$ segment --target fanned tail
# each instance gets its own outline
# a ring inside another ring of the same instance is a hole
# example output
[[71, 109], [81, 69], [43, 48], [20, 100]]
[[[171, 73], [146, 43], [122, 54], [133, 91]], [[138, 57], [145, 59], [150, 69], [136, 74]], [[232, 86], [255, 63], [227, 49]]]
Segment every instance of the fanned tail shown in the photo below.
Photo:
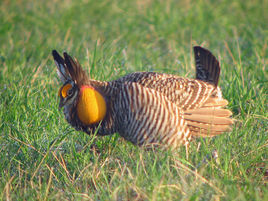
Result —
[[191, 135], [198, 137], [212, 137], [216, 135], [218, 135], [231, 130], [231, 125], [233, 124], [233, 120], [229, 117], [233, 114], [230, 110], [221, 108], [228, 104], [228, 101], [224, 99], [209, 98], [203, 106], [203, 107], [197, 109], [185, 111], [184, 116], [185, 119], [190, 130]]

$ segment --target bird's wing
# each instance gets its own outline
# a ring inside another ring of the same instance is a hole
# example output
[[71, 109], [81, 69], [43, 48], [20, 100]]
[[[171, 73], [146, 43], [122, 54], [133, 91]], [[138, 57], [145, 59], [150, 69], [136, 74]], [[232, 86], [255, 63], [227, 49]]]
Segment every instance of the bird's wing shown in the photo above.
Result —
[[182, 111], [175, 104], [170, 101], [161, 93], [155, 90], [148, 88], [136, 83], [124, 83], [122, 86], [115, 102], [117, 109], [117, 124], [121, 135], [135, 144], [142, 145], [155, 143], [175, 147], [183, 143], [188, 142], [189, 134], [189, 130], [186, 125], [184, 120]]
[[214, 87], [215, 86], [205, 82], [199, 80], [191, 79], [180, 77], [173, 75], [157, 73], [149, 72], [139, 72], [137, 73], [133, 73], [119, 79], [118, 81], [123, 82], [132, 82], [140, 84], [144, 87], [152, 89], [161, 93], [168, 98], [167, 99], [176, 104], [176, 105], [184, 110], [198, 108], [202, 106], [207, 100], [215, 90], [221, 90]]

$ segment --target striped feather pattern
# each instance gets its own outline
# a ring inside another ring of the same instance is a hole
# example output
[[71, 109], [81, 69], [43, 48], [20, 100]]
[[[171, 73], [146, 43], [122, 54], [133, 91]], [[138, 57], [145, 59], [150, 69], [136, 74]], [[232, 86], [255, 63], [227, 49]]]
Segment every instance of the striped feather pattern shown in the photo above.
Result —
[[136, 83], [129, 83], [122, 85], [118, 98], [120, 106], [118, 108], [118, 116], [121, 117], [117, 123], [122, 126], [119, 128], [119, 132], [123, 137], [132, 142], [139, 145], [151, 143], [159, 144], [171, 145], [175, 147], [189, 140], [189, 130], [187, 127], [183, 118], [183, 112], [173, 103], [160, 93], [156, 91], [142, 86]]
[[192, 109], [200, 107], [210, 96], [214, 92], [215, 88], [213, 85], [197, 80], [184, 78], [174, 75], [165, 74], [150, 72], [137, 72], [128, 75], [119, 79], [117, 82], [135, 82], [145, 87], [153, 89], [165, 95], [168, 99], [176, 104], [184, 110], [188, 109]]

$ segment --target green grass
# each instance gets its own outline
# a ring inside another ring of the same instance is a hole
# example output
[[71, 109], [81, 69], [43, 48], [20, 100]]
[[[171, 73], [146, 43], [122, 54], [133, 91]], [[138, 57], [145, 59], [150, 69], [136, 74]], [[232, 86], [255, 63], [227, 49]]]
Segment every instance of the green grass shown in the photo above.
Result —
[[[205, 0], [189, 1], [174, 1], [130, 0], [102, 1], [86, 0], [77, 2], [65, 0], [43, 1], [16, 1], [2, 0], [0, 6], [0, 199], [7, 200], [188, 200], [267, 200], [268, 196], [267, 186], [268, 122], [267, 108], [268, 20], [268, 1], [234, 1], [230, 0], [214, 1]], [[105, 137], [89, 136], [70, 127], [64, 119], [63, 114], [58, 108], [57, 92], [60, 85], [56, 75], [56, 68], [52, 59], [51, 50], [56, 49], [60, 52], [67, 51], [78, 59], [83, 67], [90, 70], [92, 79], [111, 80], [135, 71], [153, 71], [169, 73], [190, 77], [194, 76], [193, 45], [202, 45], [212, 51], [219, 59], [222, 69], [220, 84], [225, 98], [231, 103], [227, 106], [234, 112], [234, 117], [237, 121], [232, 132], [210, 139], [199, 139], [191, 143], [188, 160], [183, 146], [174, 152], [158, 150], [144, 150], [125, 141], [116, 134]], [[214, 159], [211, 153], [216, 150], [219, 158]]]

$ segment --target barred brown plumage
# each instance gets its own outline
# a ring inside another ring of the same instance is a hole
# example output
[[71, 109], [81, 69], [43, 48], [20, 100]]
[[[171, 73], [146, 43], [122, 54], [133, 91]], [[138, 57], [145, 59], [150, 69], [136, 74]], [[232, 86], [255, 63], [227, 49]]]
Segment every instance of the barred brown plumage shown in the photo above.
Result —
[[[119, 100], [126, 100], [117, 102], [125, 105], [119, 106], [120, 110], [116, 112], [120, 117], [124, 117], [122, 126], [120, 126], [118, 132], [123, 134], [123, 138], [124, 137], [129, 140], [135, 144], [153, 143], [157, 144], [157, 143], [161, 142], [166, 145], [175, 145], [180, 144], [184, 141], [188, 141], [183, 139], [188, 137], [189, 129], [185, 125], [184, 120], [182, 114], [182, 110], [178, 108], [175, 104], [168, 100], [164, 95], [159, 92], [153, 90], [142, 86], [136, 83], [126, 83], [124, 86], [123, 84], [118, 97]], [[169, 143], [173, 142], [173, 144]]]
[[174, 75], [151, 72], [135, 72], [110, 82], [103, 82], [89, 79], [78, 62], [73, 60], [66, 52], [63, 59], [55, 50], [52, 53], [56, 64], [58, 68], [58, 74], [63, 84], [59, 91], [60, 99], [60, 107], [64, 107], [64, 113], [67, 120], [76, 130], [81, 130], [89, 134], [97, 132], [98, 135], [109, 135], [117, 132], [126, 139], [137, 145], [154, 144], [159, 144], [170, 147], [176, 147], [182, 144], [186, 144], [190, 141], [191, 137], [203, 136], [204, 137], [217, 135], [229, 130], [233, 122], [230, 117], [232, 114], [230, 110], [221, 108], [228, 104], [227, 100], [223, 99], [220, 88], [217, 86], [220, 72], [219, 62], [209, 51], [201, 47], [194, 47], [196, 62], [196, 79], [185, 78]]

